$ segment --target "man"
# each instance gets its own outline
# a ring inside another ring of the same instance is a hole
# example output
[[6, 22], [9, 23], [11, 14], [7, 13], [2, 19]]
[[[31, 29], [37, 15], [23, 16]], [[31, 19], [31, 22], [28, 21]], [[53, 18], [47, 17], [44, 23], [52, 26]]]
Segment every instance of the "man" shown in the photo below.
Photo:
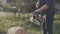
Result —
[[[45, 15], [43, 25], [43, 34], [48, 34], [46, 33], [50, 34], [54, 34], [53, 33], [52, 29], [54, 16], [55, 12], [54, 1], [55, 0], [38, 0], [40, 5], [39, 9], [38, 7], [39, 6], [36, 6], [38, 9], [34, 11], [37, 12], [42, 12], [42, 16], [43, 15]], [[36, 4], [38, 5], [38, 3]], [[44, 13], [45, 14], [43, 14], [43, 13]]]

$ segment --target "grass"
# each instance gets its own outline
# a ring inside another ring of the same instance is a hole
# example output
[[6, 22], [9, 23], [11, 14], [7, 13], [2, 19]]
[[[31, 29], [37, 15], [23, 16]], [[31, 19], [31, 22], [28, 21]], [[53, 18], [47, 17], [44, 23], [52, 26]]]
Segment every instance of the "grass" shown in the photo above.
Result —
[[[10, 16], [0, 16], [0, 34], [6, 34], [7, 30], [12, 27], [24, 27], [26, 29], [27, 33], [28, 34], [42, 34], [42, 27], [40, 26], [38, 26], [34, 24], [32, 26], [32, 22], [31, 24], [28, 18], [30, 18], [26, 15], [24, 15], [26, 16], [22, 15], [18, 18], [13, 16], [8, 15]], [[55, 18], [53, 28], [53, 33], [56, 34], [60, 34], [60, 15], [55, 15]]]

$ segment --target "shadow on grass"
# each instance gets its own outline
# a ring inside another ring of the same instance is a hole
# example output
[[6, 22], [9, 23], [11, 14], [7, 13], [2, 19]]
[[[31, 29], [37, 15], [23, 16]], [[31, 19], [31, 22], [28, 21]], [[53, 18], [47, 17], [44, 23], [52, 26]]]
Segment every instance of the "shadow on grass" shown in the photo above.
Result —
[[41, 31], [42, 29], [42, 27], [30, 22], [24, 24], [28, 27], [25, 28], [27, 29], [38, 31]]

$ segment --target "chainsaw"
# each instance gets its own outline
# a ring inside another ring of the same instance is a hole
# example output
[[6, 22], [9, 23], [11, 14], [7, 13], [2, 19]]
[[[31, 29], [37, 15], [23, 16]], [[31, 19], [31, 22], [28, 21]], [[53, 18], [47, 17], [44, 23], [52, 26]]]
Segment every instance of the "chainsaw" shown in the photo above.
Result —
[[30, 16], [30, 20], [31, 22], [36, 24], [37, 25], [42, 25], [43, 18], [44, 17], [39, 14], [41, 13], [36, 12], [32, 12]]

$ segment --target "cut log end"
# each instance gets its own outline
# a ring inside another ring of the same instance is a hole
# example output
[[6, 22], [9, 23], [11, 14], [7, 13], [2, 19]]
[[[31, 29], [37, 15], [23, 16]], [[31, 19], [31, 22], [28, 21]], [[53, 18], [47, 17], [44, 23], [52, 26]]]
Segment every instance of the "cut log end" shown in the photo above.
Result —
[[11, 27], [10, 29], [9, 27], [7, 34], [26, 34], [26, 32], [24, 28], [22, 27]]

